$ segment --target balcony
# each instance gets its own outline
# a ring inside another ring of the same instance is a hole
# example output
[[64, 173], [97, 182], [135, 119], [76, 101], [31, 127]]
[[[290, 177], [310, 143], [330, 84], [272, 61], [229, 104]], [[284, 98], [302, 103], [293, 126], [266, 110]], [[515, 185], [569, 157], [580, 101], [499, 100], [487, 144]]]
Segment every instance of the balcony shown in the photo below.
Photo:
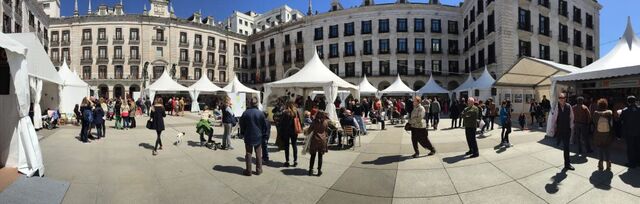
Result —
[[218, 65], [219, 69], [224, 70], [226, 70], [227, 66], [227, 63], [219, 63]]
[[92, 45], [92, 40], [90, 39], [82, 39], [81, 44], [82, 45]]
[[109, 59], [105, 56], [106, 57], [100, 57], [96, 60], [96, 64], [107, 64], [109, 63]]
[[200, 60], [198, 61], [194, 61], [193, 64], [194, 67], [202, 67], [203, 66], [203, 62]]
[[389, 54], [390, 53], [389, 50], [379, 50], [379, 54]]
[[399, 54], [408, 54], [408, 49], [397, 49], [396, 53]]
[[106, 38], [102, 39], [98, 39], [97, 41], [97, 45], [105, 45], [109, 43], [108, 39]]
[[529, 31], [527, 32], [532, 32], [533, 30], [533, 25], [530, 24], [518, 23], [518, 29], [520, 30]]
[[130, 37], [129, 41], [129, 45], [138, 45], [140, 44], [140, 40], [136, 38], [137, 39], [131, 39]]
[[203, 48], [203, 44], [200, 42], [201, 43], [196, 42], [196, 44], [195, 42], [193, 48], [196, 49], [202, 49]]
[[431, 50], [431, 54], [442, 54], [443, 53], [442, 50]]
[[185, 59], [180, 59], [178, 63], [179, 66], [189, 66], [190, 63], [188, 58], [183, 58]]
[[89, 65], [93, 64], [93, 59], [91, 58], [85, 58], [81, 59], [81, 64], [84, 65]]
[[449, 49], [448, 52], [448, 54], [453, 55], [459, 55], [460, 53], [458, 49]]
[[128, 61], [130, 65], [131, 64], [140, 64], [141, 61], [139, 56], [134, 56], [130, 57]]
[[112, 64], [124, 64], [125, 59], [121, 56], [114, 56], [114, 58], [112, 60]]
[[235, 50], [234, 48], [233, 55], [236, 56], [240, 56], [240, 51], [239, 50]]
[[117, 44], [119, 45], [124, 44], [124, 38], [121, 37], [123, 36], [116, 37], [118, 36], [114, 36], [113, 39], [113, 44]]
[[303, 40], [303, 38], [297, 38], [296, 41], [296, 45], [300, 45], [304, 43]]
[[583, 42], [578, 41], [574, 41], [573, 44], [575, 47], [583, 48]]
[[542, 7], [542, 8], [546, 8], [548, 10], [550, 7], [550, 1], [548, 0], [538, 0], [538, 5]]
[[539, 34], [543, 36], [551, 37], [552, 35], [552, 31], [549, 29], [548, 29], [544, 31], [539, 30]]
[[211, 62], [207, 62], [205, 66], [208, 68], [215, 68], [215, 61]]
[[166, 46], [167, 44], [167, 39], [164, 37], [159, 37], [155, 36], [157, 37], [152, 38], [152, 45], [161, 46]]
[[179, 47], [183, 47], [188, 48], [189, 46], [189, 41], [187, 40], [181, 40], [179, 43]]
[[58, 41], [51, 41], [50, 44], [51, 47], [56, 47], [60, 45], [60, 42]]
[[558, 12], [559, 16], [566, 17], [564, 18], [568, 17], [568, 11], [566, 10], [559, 9]]
[[220, 53], [226, 53], [227, 52], [226, 47], [220, 47], [219, 50]]
[[289, 42], [287, 42], [285, 41], [282, 46], [282, 47], [286, 49], [286, 48], [290, 48], [292, 44]]
[[272, 52], [275, 50], [275, 46], [274, 45], [270, 45], [269, 47], [269, 51]]
[[208, 45], [207, 47], [207, 51], [215, 51], [216, 49], [215, 45], [212, 46]]
[[62, 41], [61, 44], [61, 46], [70, 46], [70, 41]]

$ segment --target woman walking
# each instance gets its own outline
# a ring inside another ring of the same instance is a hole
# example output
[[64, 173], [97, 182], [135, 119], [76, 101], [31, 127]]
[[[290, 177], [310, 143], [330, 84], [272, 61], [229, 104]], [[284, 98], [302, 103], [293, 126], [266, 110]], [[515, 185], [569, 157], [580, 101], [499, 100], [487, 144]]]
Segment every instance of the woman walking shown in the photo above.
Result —
[[305, 134], [313, 133], [309, 136], [311, 137], [308, 141], [310, 142], [308, 151], [311, 155], [309, 168], [308, 173], [309, 177], [313, 175], [313, 169], [316, 156], [318, 159], [317, 176], [322, 176], [322, 170], [323, 154], [328, 152], [328, 146], [327, 142], [328, 132], [327, 130], [329, 125], [328, 122], [328, 118], [324, 112], [318, 112], [309, 128], [306, 130]]
[[413, 101], [414, 107], [415, 107], [411, 114], [411, 117], [409, 121], [411, 133], [411, 139], [413, 147], [415, 153], [411, 156], [416, 159], [419, 155], [418, 142], [423, 147], [430, 150], [430, 153], [427, 155], [434, 155], [436, 152], [435, 148], [432, 145], [428, 137], [427, 127], [425, 123], [425, 108], [420, 105], [422, 99], [418, 96], [416, 96]]
[[279, 131], [281, 131], [281, 143], [284, 147], [285, 153], [285, 158], [286, 162], [284, 163], [284, 167], [288, 167], [290, 166], [289, 162], [290, 160], [289, 154], [290, 150], [289, 145], [291, 145], [293, 152], [293, 158], [294, 160], [293, 167], [297, 167], [297, 143], [298, 135], [295, 131], [295, 124], [294, 120], [299, 120], [298, 116], [298, 112], [296, 106], [294, 102], [288, 102], [284, 111], [281, 117], [279, 124], [280, 126]]
[[610, 146], [613, 139], [613, 135], [611, 133], [612, 128], [611, 123], [612, 125], [613, 112], [608, 109], [608, 101], [603, 98], [598, 100], [597, 105], [597, 110], [593, 114], [593, 118], [595, 126], [594, 137], [594, 144], [598, 147], [599, 151], [599, 155], [598, 170], [601, 171], [603, 170], [603, 161], [606, 162], [606, 171], [610, 171], [611, 164], [610, 155]]
[[235, 116], [231, 108], [232, 104], [230, 97], [226, 97], [223, 103], [223, 112], [222, 121], [224, 128], [224, 132], [222, 140], [222, 149], [227, 149], [232, 150], [233, 148], [230, 141], [231, 140], [232, 128], [236, 125], [237, 121]]
[[512, 111], [511, 106], [511, 102], [507, 100], [508, 101], [502, 101], [501, 106], [501, 108], [499, 114], [500, 122], [502, 127], [501, 138], [501, 142], [498, 146], [505, 147], [510, 147], [512, 146], [509, 141], [509, 134], [510, 134], [512, 130], [511, 113]]
[[158, 155], [157, 151], [158, 149], [162, 150], [161, 134], [164, 129], [165, 129], [164, 122], [164, 117], [166, 117], [166, 113], [165, 112], [163, 103], [162, 98], [158, 97], [155, 101], [154, 106], [152, 110], [151, 116], [152, 122], [152, 127], [156, 130], [157, 136], [157, 137], [152, 155]]

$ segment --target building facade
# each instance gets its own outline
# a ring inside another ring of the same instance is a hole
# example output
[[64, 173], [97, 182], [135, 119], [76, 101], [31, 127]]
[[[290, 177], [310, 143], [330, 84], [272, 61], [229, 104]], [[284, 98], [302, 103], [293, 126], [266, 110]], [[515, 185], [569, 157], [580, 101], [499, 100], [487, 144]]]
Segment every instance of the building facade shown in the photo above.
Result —
[[71, 69], [75, 69], [85, 81], [89, 83], [100, 97], [119, 97], [139, 91], [159, 77], [166, 68], [181, 85], [188, 86], [204, 76], [219, 85], [225, 85], [234, 74], [234, 69], [248, 67], [246, 57], [246, 37], [226, 30], [214, 23], [212, 17], [204, 17], [197, 11], [190, 18], [182, 19], [176, 17], [168, 0], [150, 0], [151, 6], [149, 11], [145, 10], [142, 14], [124, 14], [124, 5], [116, 4], [113, 8], [101, 4], [96, 11], [90, 7], [87, 15], [78, 15], [77, 8], [74, 17], [51, 18], [51, 48], [49, 53], [54, 65], [59, 66], [66, 60]]
[[234, 11], [234, 13], [226, 20], [225, 24], [228, 28], [230, 30], [237, 33], [245, 35], [251, 35], [254, 33], [264, 30], [266, 30], [277, 25], [297, 20], [303, 17], [303, 13], [286, 5], [280, 7], [273, 9], [263, 14], [259, 14], [255, 12], [251, 11], [243, 13], [238, 11]]
[[413, 3], [401, 0], [388, 4], [376, 4], [371, 0], [364, 0], [359, 7], [344, 9], [338, 0], [332, 0], [330, 12], [310, 16], [273, 27], [251, 35], [248, 40], [250, 69], [236, 71], [242, 82], [257, 84], [282, 79], [296, 72], [317, 51], [324, 63], [334, 72], [348, 81], [357, 84], [365, 74], [372, 84], [380, 89], [387, 88], [398, 73], [408, 86], [418, 90], [432, 74], [441, 86], [450, 90], [454, 89], [465, 80], [468, 72], [479, 75], [486, 66], [496, 79], [523, 56], [531, 56], [582, 67], [596, 60], [599, 52], [599, 10], [603, 7], [593, 0], [467, 0], [455, 6], [443, 5], [436, 1], [425, 3]]
[[16, 33], [31, 32], [36, 33], [41, 42], [45, 46], [45, 50], [48, 50], [49, 16], [42, 10], [41, 5], [37, 0], [1, 0], [2, 2], [0, 6], [0, 13], [2, 16], [2, 22], [0, 23], [3, 33]]

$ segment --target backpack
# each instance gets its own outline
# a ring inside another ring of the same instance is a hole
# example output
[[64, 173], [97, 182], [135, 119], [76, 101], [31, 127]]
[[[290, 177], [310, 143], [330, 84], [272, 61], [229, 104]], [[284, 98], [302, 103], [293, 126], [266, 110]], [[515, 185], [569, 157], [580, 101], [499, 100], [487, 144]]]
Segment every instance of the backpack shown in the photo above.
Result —
[[605, 117], [600, 116], [597, 121], [596, 126], [598, 132], [610, 132], [610, 126], [609, 119], [608, 119]]
[[93, 113], [90, 108], [86, 108], [83, 112], [82, 114], [83, 118], [84, 121], [88, 123], [93, 123]]

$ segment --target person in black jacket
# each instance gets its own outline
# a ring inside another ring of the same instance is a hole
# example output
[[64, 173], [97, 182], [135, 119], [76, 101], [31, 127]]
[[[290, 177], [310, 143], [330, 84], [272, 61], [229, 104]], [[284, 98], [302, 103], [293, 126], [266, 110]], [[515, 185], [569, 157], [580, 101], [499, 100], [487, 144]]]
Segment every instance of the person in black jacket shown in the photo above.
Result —
[[277, 138], [281, 140], [280, 143], [283, 147], [278, 147], [285, 150], [285, 159], [286, 161], [283, 166], [288, 167], [290, 166], [289, 159], [289, 154], [290, 150], [289, 145], [291, 145], [293, 152], [292, 151], [294, 162], [292, 167], [297, 167], [297, 160], [298, 156], [297, 152], [297, 143], [298, 133], [295, 132], [295, 124], [294, 120], [299, 120], [298, 116], [298, 112], [295, 103], [290, 101], [291, 102], [287, 102], [286, 108], [280, 118], [279, 124], [279, 135], [283, 137]]
[[460, 115], [460, 112], [458, 104], [459, 104], [458, 100], [454, 100], [451, 105], [450, 107], [451, 107], [449, 111], [449, 116], [451, 119], [451, 129], [461, 126], [462, 125], [458, 123], [458, 119]]
[[630, 168], [634, 168], [640, 165], [640, 126], [638, 126], [638, 122], [640, 119], [640, 107], [637, 105], [635, 96], [627, 96], [627, 104], [628, 106], [621, 111], [620, 117], [621, 127], [622, 133], [626, 141], [627, 149], [628, 163], [625, 165]]
[[156, 130], [157, 136], [153, 152], [152, 153], [154, 156], [157, 155], [158, 145], [160, 146], [159, 149], [162, 150], [161, 134], [162, 132], [165, 128], [164, 121], [164, 117], [166, 117], [166, 113], [164, 107], [162, 98], [158, 97], [155, 101], [155, 103], [151, 113], [152, 123], [152, 127]]
[[105, 114], [104, 111], [100, 105], [96, 105], [95, 109], [93, 111], [93, 122], [95, 125], [97, 132], [97, 139], [103, 138], [105, 137], [104, 132], [104, 118]]

